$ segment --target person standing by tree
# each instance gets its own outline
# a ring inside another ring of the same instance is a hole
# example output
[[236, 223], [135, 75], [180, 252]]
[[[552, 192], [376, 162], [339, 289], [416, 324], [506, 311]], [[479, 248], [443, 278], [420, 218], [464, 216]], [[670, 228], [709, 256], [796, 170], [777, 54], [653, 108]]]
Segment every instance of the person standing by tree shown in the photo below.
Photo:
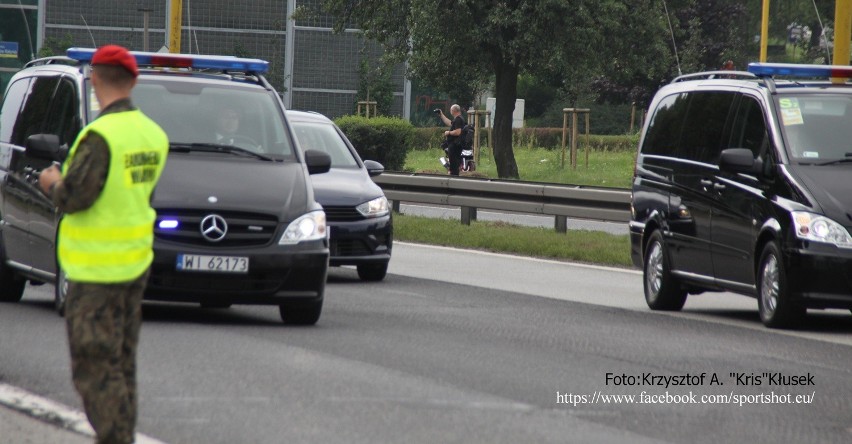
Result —
[[460, 170], [462, 151], [462, 141], [461, 139], [462, 131], [466, 123], [461, 114], [461, 107], [457, 104], [453, 104], [449, 109], [453, 119], [451, 120], [443, 114], [442, 110], [438, 109], [439, 116], [444, 124], [451, 128], [443, 133], [446, 138], [448, 145], [448, 151], [450, 175], [459, 176]]
[[69, 280], [65, 313], [70, 350], [73, 382], [82, 399], [88, 419], [96, 433], [98, 443], [133, 443], [137, 414], [136, 355], [141, 323], [141, 302], [153, 257], [153, 227], [156, 214], [150, 204], [151, 195], [164, 167], [169, 147], [168, 137], [160, 127], [131, 104], [130, 96], [138, 75], [136, 60], [124, 47], [109, 45], [97, 49], [92, 59], [91, 83], [101, 108], [99, 117], [83, 129], [72, 147], [61, 171], [54, 165], [40, 173], [39, 185], [64, 214], [58, 230], [57, 253], [59, 264]]

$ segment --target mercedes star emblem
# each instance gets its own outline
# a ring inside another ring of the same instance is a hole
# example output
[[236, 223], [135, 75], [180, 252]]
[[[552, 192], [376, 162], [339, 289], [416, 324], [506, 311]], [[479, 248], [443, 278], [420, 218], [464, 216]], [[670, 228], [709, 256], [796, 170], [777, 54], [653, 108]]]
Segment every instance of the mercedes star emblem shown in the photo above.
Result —
[[218, 242], [224, 239], [228, 228], [226, 221], [222, 216], [215, 214], [210, 214], [202, 219], [200, 226], [200, 231], [204, 238], [211, 242]]

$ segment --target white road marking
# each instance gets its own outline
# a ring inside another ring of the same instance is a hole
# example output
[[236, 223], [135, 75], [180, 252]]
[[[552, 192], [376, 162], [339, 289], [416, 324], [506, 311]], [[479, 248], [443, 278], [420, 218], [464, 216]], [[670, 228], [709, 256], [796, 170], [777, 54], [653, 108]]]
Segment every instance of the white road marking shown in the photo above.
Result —
[[[446, 282], [507, 291], [539, 297], [583, 303], [686, 319], [691, 319], [748, 329], [760, 332], [815, 340], [848, 346], [852, 346], [852, 335], [844, 331], [828, 332], [768, 329], [758, 320], [738, 319], [715, 313], [736, 312], [752, 312], [757, 317], [757, 299], [731, 293], [708, 293], [690, 296], [683, 311], [675, 312], [650, 311], [644, 301], [641, 279], [636, 284], [635, 292], [617, 283], [612, 283], [613, 294], [602, 293], [599, 285], [585, 279], [578, 280], [576, 274], [572, 275], [567, 271], [563, 273], [558, 269], [583, 269], [593, 273], [597, 271], [622, 274], [631, 279], [642, 276], [642, 272], [638, 270], [543, 259], [482, 251], [404, 242], [394, 242], [399, 245], [432, 251], [436, 254], [463, 254], [469, 257], [463, 271], [455, 271], [446, 265], [452, 263], [448, 257], [437, 261], [426, 261], [401, 250], [390, 263], [389, 273], [427, 279], [439, 279]], [[849, 310], [811, 310], [811, 316], [837, 317], [849, 317]], [[511, 267], [499, 267], [498, 259], [510, 260], [516, 263], [541, 264], [540, 267], [515, 266]]]
[[422, 248], [427, 248], [468, 254], [472, 253], [487, 256], [517, 260], [523, 260], [527, 261], [551, 264], [562, 265], [571, 267], [592, 269], [612, 272], [616, 272], [637, 275], [642, 275], [641, 271], [631, 269], [579, 263], [545, 259], [501, 253], [497, 253], [478, 250], [463, 249], [452, 247], [440, 246], [398, 241], [394, 241], [394, 244], [405, 245]]
[[[84, 413], [62, 404], [29, 392], [25, 390], [0, 382], [0, 405], [8, 407], [27, 415], [56, 425], [67, 430], [89, 437], [94, 438], [95, 434]], [[136, 433], [136, 444], [166, 444], [163, 442], [142, 434]]]

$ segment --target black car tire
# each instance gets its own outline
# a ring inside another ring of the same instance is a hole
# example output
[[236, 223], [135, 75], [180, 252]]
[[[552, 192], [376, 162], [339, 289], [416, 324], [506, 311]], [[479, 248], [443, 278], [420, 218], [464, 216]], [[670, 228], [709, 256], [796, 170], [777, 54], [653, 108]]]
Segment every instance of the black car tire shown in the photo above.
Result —
[[65, 273], [57, 264], [57, 275], [55, 284], [54, 305], [55, 309], [59, 316], [64, 317], [67, 300], [68, 281]]
[[0, 256], [0, 302], [18, 302], [22, 299], [26, 283], [26, 280], [16, 274], [11, 268], [6, 265], [4, 260]]
[[758, 307], [761, 320], [765, 326], [772, 328], [794, 328], [799, 326], [802, 322], [806, 313], [806, 307], [791, 300], [784, 263], [778, 244], [773, 241], [766, 244], [760, 257], [757, 279], [758, 289]]
[[381, 264], [358, 265], [357, 268], [358, 275], [361, 280], [368, 281], [380, 281], [384, 279], [387, 273], [388, 263]]
[[668, 255], [662, 235], [659, 231], [654, 231], [650, 237], [646, 247], [643, 262], [643, 278], [646, 303], [652, 310], [673, 311], [680, 311], [685, 303], [687, 296], [687, 291], [681, 287], [676, 278], [671, 275]]
[[317, 323], [321, 314], [323, 303], [323, 299], [318, 300], [304, 301], [291, 301], [279, 305], [280, 316], [283, 322], [290, 325], [313, 325]]

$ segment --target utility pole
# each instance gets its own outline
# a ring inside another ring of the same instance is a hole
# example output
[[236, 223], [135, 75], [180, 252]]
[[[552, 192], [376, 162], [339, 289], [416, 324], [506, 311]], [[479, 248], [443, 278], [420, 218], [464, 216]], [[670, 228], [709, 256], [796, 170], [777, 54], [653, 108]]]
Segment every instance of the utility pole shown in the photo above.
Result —
[[835, 26], [834, 51], [832, 64], [837, 65], [849, 65], [850, 61], [850, 40], [852, 40], [852, 0], [836, 0], [835, 11]]
[[769, 8], [770, 0], [763, 0], [762, 15], [761, 29], [760, 52], [759, 61], [764, 64], [767, 60], [769, 17]]
[[149, 49], [149, 15], [152, 10], [153, 9], [145, 7], [146, 8], [139, 8], [138, 11], [143, 13], [143, 50], [148, 53]]
[[182, 0], [170, 0], [169, 20], [168, 47], [170, 53], [181, 53], [181, 48], [182, 4]]
[[[836, 0], [835, 5], [834, 53], [831, 64], [835, 65], [848, 66], [850, 63], [850, 41], [852, 41], [852, 0]], [[769, 16], [769, 0], [763, 0], [760, 52], [760, 62], [766, 62], [767, 58], [768, 32]], [[834, 79], [834, 83], [841, 82], [845, 82], [845, 79]], [[828, 45], [827, 40], [824, 44]]]

